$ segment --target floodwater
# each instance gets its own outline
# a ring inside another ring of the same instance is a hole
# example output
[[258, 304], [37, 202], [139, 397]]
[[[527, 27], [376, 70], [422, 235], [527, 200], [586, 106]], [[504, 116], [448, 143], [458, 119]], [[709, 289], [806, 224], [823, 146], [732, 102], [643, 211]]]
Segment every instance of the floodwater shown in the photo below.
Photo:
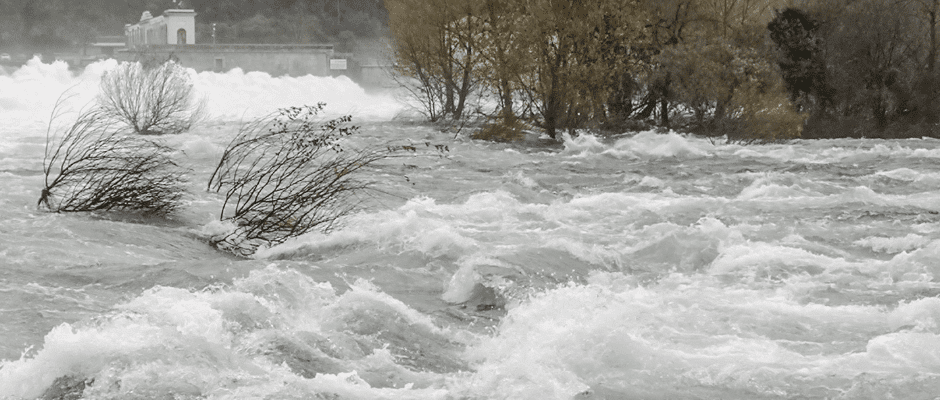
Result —
[[[649, 132], [605, 138], [584, 135], [555, 144], [531, 136], [525, 145], [485, 143], [402, 120], [409, 111], [390, 94], [366, 92], [345, 78], [275, 78], [257, 73], [193, 74], [197, 90], [206, 100], [210, 117], [190, 132], [166, 138], [190, 173], [191, 188], [178, 215], [169, 220], [144, 220], [129, 216], [49, 213], [35, 209], [42, 183], [42, 160], [49, 116], [60, 93], [74, 93], [66, 102], [79, 106], [92, 100], [101, 75], [114, 61], [94, 64], [80, 74], [35, 61], [0, 76], [0, 399], [52, 398], [63, 393], [89, 399], [802, 399], [935, 398], [940, 385], [940, 140], [827, 140], [751, 146], [726, 145], [699, 138]], [[311, 233], [243, 260], [215, 251], [205, 243], [222, 203], [218, 195], [203, 191], [213, 165], [241, 123], [281, 107], [323, 102], [332, 113], [350, 113], [362, 128], [354, 143], [448, 144], [449, 153], [427, 152], [386, 160], [365, 173], [376, 189], [363, 209], [330, 234]]]

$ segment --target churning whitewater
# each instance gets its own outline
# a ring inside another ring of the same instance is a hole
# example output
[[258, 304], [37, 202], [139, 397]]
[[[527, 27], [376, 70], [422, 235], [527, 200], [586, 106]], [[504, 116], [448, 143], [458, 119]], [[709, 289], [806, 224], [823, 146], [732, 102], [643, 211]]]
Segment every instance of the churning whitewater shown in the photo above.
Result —
[[[48, 213], [35, 208], [43, 183], [43, 157], [50, 114], [60, 95], [75, 111], [93, 100], [101, 74], [116, 64], [103, 61], [75, 74], [63, 64], [32, 61], [18, 70], [0, 72], [0, 388], [0, 399], [70, 398], [99, 399], [807, 399], [935, 398], [940, 388], [940, 140], [830, 140], [741, 147], [673, 133], [644, 132], [604, 138], [584, 134], [555, 145], [532, 134], [524, 144], [490, 144], [410, 122], [413, 112], [392, 92], [367, 92], [345, 77], [275, 78], [262, 73], [192, 73], [196, 89], [208, 106], [208, 118], [188, 133], [164, 138], [189, 171], [190, 189], [180, 213], [169, 220], [145, 220], [129, 216]], [[376, 188], [366, 207], [329, 234], [313, 233], [259, 252], [253, 259], [237, 259], [211, 249], [206, 240], [218, 227], [219, 196], [204, 191], [207, 177], [240, 124], [283, 107], [322, 102], [330, 113], [351, 115], [362, 128], [353, 145], [397, 141], [448, 144], [449, 153], [388, 159], [366, 172]]]

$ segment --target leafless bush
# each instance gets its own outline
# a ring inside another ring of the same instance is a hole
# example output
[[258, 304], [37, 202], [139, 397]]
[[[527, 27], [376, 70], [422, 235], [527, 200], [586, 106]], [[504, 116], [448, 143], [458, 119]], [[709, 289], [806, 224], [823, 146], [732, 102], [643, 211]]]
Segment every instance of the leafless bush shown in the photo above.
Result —
[[361, 203], [360, 193], [369, 188], [369, 183], [358, 178], [359, 171], [399, 150], [415, 150], [410, 146], [387, 146], [383, 148], [351, 148], [345, 145], [343, 139], [357, 132], [359, 127], [348, 125], [352, 117], [347, 116], [322, 122], [317, 116], [325, 105], [321, 103], [316, 106], [291, 107], [243, 126], [225, 150], [207, 185], [208, 191], [224, 192], [224, 202], [219, 219], [235, 223], [235, 230], [211, 240], [214, 246], [245, 256], [252, 254], [262, 245], [274, 245], [313, 230], [329, 231], [343, 217], [356, 210]]
[[184, 67], [171, 60], [160, 63], [123, 62], [102, 76], [98, 98], [98, 103], [103, 115], [118, 122], [125, 124], [136, 133], [148, 135], [153, 134], [177, 134], [188, 130], [203, 114], [203, 103], [196, 101], [191, 78]]
[[129, 131], [111, 124], [100, 109], [94, 108], [79, 114], [75, 122], [66, 128], [58, 140], [52, 134], [55, 112], [47, 134], [46, 149], [43, 167], [45, 176], [44, 185], [37, 205], [56, 212], [104, 211], [132, 211], [150, 215], [167, 215], [175, 210], [184, 190], [184, 172], [171, 158], [172, 150], [158, 141], [135, 135]]

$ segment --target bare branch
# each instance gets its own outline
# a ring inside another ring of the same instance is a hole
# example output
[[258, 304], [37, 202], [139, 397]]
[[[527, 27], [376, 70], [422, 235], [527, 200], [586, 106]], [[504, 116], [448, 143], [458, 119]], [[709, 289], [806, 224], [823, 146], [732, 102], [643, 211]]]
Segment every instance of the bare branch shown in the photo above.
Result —
[[243, 256], [253, 254], [260, 245], [275, 245], [313, 230], [329, 231], [343, 217], [355, 211], [361, 203], [359, 193], [369, 188], [369, 183], [358, 178], [358, 172], [399, 149], [387, 146], [380, 148], [347, 148], [345, 138], [357, 132], [359, 127], [348, 125], [352, 117], [346, 116], [322, 122], [317, 116], [325, 105], [321, 103], [316, 106], [290, 107], [244, 125], [225, 150], [207, 185], [207, 190], [219, 192], [224, 190], [224, 203], [220, 215], [221, 220], [233, 222], [238, 228], [226, 235], [212, 240], [213, 245]]
[[189, 130], [194, 123], [204, 116], [204, 104], [194, 100], [193, 84], [186, 70], [180, 65], [172, 61], [167, 61], [154, 66], [145, 66], [137, 62], [123, 62], [102, 76], [101, 89], [98, 100], [103, 116], [125, 125], [136, 133], [148, 135], [157, 134], [176, 134]]
[[[59, 140], [51, 134], [47, 136], [47, 153], [44, 165], [45, 181], [37, 206], [56, 212], [107, 211], [132, 211], [152, 215], [167, 215], [175, 210], [184, 191], [184, 172], [171, 158], [172, 149], [157, 141], [131, 134], [128, 130], [115, 127], [103, 114], [102, 110], [95, 108], [80, 113], [75, 122], [66, 128]], [[59, 116], [58, 105], [52, 116]]]

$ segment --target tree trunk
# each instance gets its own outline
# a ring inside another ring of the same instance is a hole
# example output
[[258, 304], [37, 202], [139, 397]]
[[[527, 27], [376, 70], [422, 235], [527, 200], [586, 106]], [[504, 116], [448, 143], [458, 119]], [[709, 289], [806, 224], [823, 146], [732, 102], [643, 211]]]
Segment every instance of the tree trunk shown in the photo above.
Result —
[[661, 126], [665, 128], [669, 127], [668, 101], [666, 98], [661, 98], [660, 102]]
[[543, 116], [544, 120], [544, 129], [551, 139], [555, 139], [556, 135], [558, 111], [558, 101], [555, 88], [556, 83], [556, 77], [554, 72], [551, 77], [550, 89], [545, 103]]
[[876, 127], [879, 132], [883, 132], [887, 126], [887, 109], [884, 98], [884, 89], [879, 89], [877, 95], [872, 98], [872, 105], [873, 117], [876, 123]]
[[932, 73], [934, 71], [937, 54], [937, 36], [936, 34], [937, 0], [931, 0], [932, 8], [929, 12], [930, 32], [930, 47], [928, 53], [928, 61], [927, 70]]
[[453, 115], [455, 110], [454, 100], [455, 90], [455, 86], [454, 79], [452, 74], [452, 70], [447, 69], [449, 70], [445, 72], [445, 78], [444, 82], [445, 88], [445, 102], [443, 110], [443, 115], [449, 114]]
[[501, 79], [499, 84], [500, 88], [501, 113], [504, 118], [511, 118], [513, 115], [513, 105], [512, 94], [509, 81], [506, 79]]
[[660, 110], [661, 126], [665, 128], [669, 128], [669, 115], [668, 111], [669, 103], [668, 98], [669, 87], [671, 83], [671, 78], [668, 72], [665, 77], [662, 81], [662, 85], [660, 89]]
[[454, 119], [461, 119], [464, 109], [466, 100], [469, 94], [470, 84], [470, 68], [465, 66], [462, 78], [462, 82], [461, 87], [458, 93], [458, 103], [454, 112]]
[[556, 139], [556, 133], [558, 121], [558, 117], [560, 113], [560, 104], [558, 93], [558, 80], [557, 65], [554, 64], [550, 66], [549, 81], [549, 89], [547, 94], [547, 98], [545, 102], [543, 115], [544, 121], [544, 127], [547, 133], [552, 139]]
[[441, 58], [440, 60], [444, 86], [444, 103], [442, 115], [453, 114], [455, 108], [454, 99], [456, 88], [454, 73], [454, 61], [453, 59], [454, 53], [453, 49], [449, 46], [447, 33], [441, 33]]

